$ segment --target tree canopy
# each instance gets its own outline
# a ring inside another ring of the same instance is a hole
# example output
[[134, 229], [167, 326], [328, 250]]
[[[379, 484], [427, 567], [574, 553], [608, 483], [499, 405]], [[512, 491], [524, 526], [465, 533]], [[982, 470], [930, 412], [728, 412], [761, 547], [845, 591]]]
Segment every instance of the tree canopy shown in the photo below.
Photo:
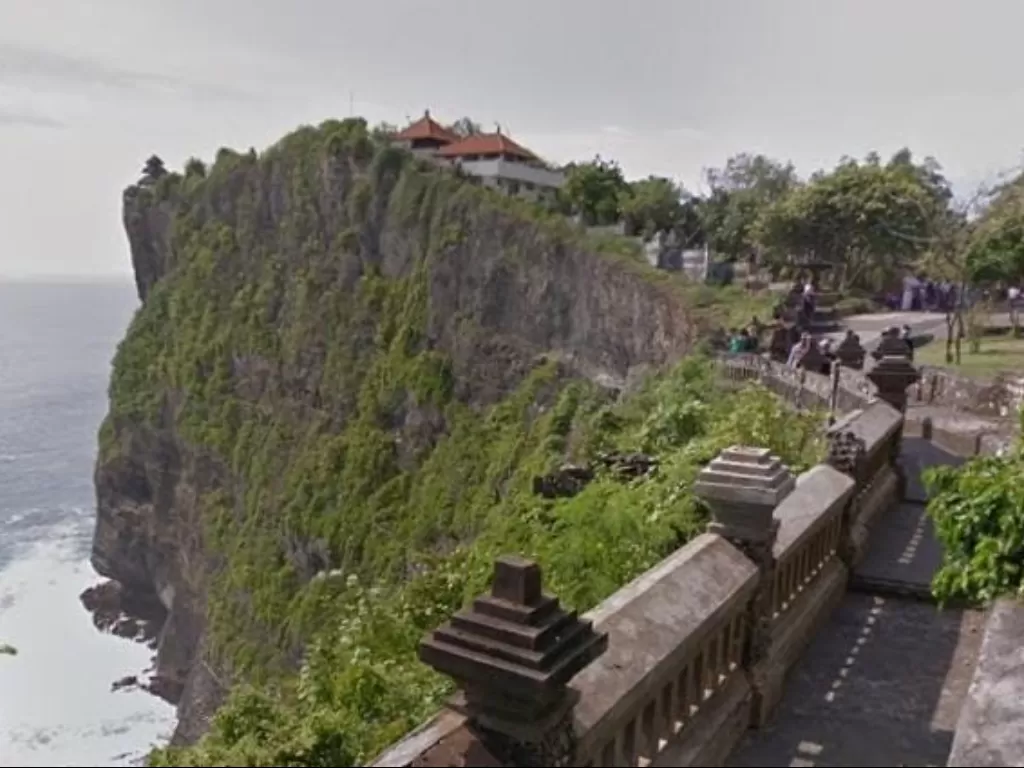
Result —
[[749, 257], [758, 253], [761, 245], [757, 239], [757, 223], [768, 207], [780, 200], [798, 185], [799, 181], [791, 163], [784, 164], [762, 155], [739, 154], [729, 159], [724, 167], [707, 171], [706, 178], [711, 191], [700, 207], [703, 228], [712, 249], [730, 258]]
[[1019, 282], [1024, 279], [1024, 173], [1013, 180], [998, 187], [991, 195], [988, 204], [974, 226], [970, 245], [965, 255], [965, 266], [969, 278], [974, 283]]
[[620, 205], [627, 233], [649, 234], [659, 231], [666, 231], [676, 228], [684, 216], [684, 199], [689, 196], [682, 187], [670, 179], [662, 177], [651, 176], [647, 178], [631, 183], [620, 198]]
[[883, 165], [875, 154], [862, 162], [845, 157], [831, 172], [820, 172], [764, 211], [758, 222], [756, 236], [777, 263], [787, 263], [797, 256], [834, 264], [839, 286], [881, 290], [913, 265], [930, 241], [936, 217], [944, 215], [946, 201], [944, 180], [938, 172], [915, 165], [901, 153], [899, 161]]
[[565, 168], [566, 179], [561, 191], [561, 196], [569, 213], [580, 216], [583, 222], [589, 226], [609, 225], [618, 222], [622, 214], [622, 202], [629, 189], [619, 165], [613, 161], [605, 161], [598, 155], [593, 161], [571, 164]]

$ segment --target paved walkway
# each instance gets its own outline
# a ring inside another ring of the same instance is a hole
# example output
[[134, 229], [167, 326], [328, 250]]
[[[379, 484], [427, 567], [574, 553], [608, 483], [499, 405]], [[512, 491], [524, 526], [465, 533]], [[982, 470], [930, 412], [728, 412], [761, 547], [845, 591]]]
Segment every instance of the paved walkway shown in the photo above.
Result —
[[817, 634], [788, 678], [784, 697], [773, 720], [761, 730], [750, 732], [727, 766], [945, 766], [960, 708], [969, 684], [982, 635], [983, 616], [977, 612], [941, 611], [927, 603], [851, 592], [824, 628]]
[[982, 636], [983, 612], [939, 608], [927, 601], [930, 582], [941, 561], [941, 551], [924, 510], [925, 494], [919, 471], [932, 464], [956, 465], [962, 461], [921, 438], [904, 438], [902, 462], [909, 479], [905, 503], [877, 521], [864, 561], [855, 571], [851, 590], [828, 623], [820, 630], [790, 674], [782, 700], [772, 720], [765, 728], [749, 733], [729, 762], [729, 766], [942, 766], [946, 763], [958, 714], [969, 685]]

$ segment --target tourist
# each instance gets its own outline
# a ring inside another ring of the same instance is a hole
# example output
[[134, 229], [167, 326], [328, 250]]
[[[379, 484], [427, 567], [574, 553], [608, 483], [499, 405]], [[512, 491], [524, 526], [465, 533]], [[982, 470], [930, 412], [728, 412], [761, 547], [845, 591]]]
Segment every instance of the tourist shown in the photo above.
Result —
[[803, 287], [802, 294], [803, 310], [808, 322], [813, 317], [815, 304], [815, 290], [811, 279], [808, 278]]
[[730, 334], [728, 351], [732, 354], [737, 354], [745, 352], [747, 345], [746, 336], [747, 334], [745, 329], [739, 332], [735, 329], [731, 329]]
[[814, 341], [809, 332], [802, 333], [799, 341], [792, 347], [787, 363], [788, 367], [794, 367], [798, 366], [800, 362], [810, 349]]

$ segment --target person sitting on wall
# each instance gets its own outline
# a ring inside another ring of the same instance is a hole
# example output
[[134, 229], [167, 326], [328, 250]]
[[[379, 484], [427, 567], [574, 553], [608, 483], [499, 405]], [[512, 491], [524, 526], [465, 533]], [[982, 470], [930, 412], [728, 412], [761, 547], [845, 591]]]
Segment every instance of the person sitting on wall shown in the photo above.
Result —
[[729, 347], [729, 352], [735, 354], [747, 352], [749, 347], [749, 334], [745, 328], [737, 332], [734, 328], [731, 332]]
[[800, 339], [792, 348], [786, 364], [790, 367], [797, 367], [804, 356], [812, 346], [813, 340], [810, 333], [805, 332], [800, 335]]
[[813, 316], [815, 309], [815, 289], [811, 279], [808, 279], [804, 285], [802, 291], [802, 302], [803, 312], [809, 321]]
[[756, 353], [759, 347], [761, 328], [755, 316], [754, 323], [746, 329], [747, 338], [746, 339], [746, 351], [752, 353]]

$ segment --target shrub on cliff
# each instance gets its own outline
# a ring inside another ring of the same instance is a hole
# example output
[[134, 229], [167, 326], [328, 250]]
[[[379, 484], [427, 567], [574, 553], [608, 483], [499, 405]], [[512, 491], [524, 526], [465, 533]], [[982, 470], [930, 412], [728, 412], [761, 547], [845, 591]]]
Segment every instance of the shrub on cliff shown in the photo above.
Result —
[[927, 508], [935, 523], [936, 534], [944, 549], [943, 563], [933, 582], [933, 594], [941, 601], [960, 599], [984, 603], [1003, 596], [1024, 596], [1024, 485], [1020, 482], [1024, 473], [1024, 453], [1019, 448], [1008, 456], [975, 458], [960, 468], [936, 467], [927, 470], [926, 478], [932, 498]]
[[661, 462], [656, 474], [627, 483], [603, 474], [572, 499], [542, 500], [523, 489], [495, 502], [483, 532], [473, 541], [445, 555], [421, 558], [416, 578], [390, 586], [356, 578], [318, 580], [304, 607], [326, 625], [309, 644], [298, 678], [237, 691], [202, 742], [189, 750], [164, 750], [153, 755], [154, 765], [360, 765], [431, 715], [450, 691], [449, 683], [416, 660], [417, 641], [485, 587], [494, 556], [512, 551], [537, 559], [545, 570], [545, 581], [568, 605], [586, 611], [704, 528], [689, 488], [700, 466], [728, 444], [753, 442], [777, 450], [798, 472], [820, 457], [819, 417], [794, 413], [764, 389], [752, 388], [738, 394], [715, 396], [708, 366], [692, 359], [619, 404], [599, 407], [574, 423], [591, 449], [653, 449]]

